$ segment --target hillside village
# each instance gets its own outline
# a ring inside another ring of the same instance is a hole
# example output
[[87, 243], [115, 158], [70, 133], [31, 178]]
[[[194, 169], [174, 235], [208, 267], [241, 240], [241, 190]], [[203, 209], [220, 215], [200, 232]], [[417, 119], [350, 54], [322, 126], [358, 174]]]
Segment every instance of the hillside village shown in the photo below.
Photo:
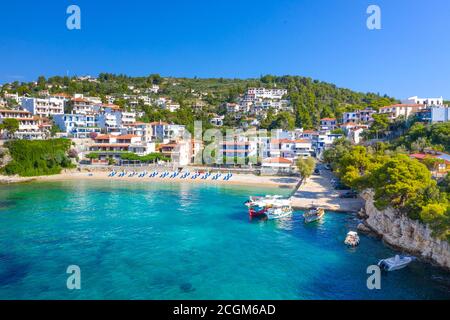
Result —
[[[14, 83], [1, 86], [0, 107], [1, 138], [6, 140], [11, 139], [35, 140], [57, 138], [72, 138], [78, 161], [92, 165], [129, 164], [130, 154], [134, 155], [134, 164], [142, 162], [136, 159], [153, 154], [158, 154], [175, 166], [186, 166], [194, 163], [205, 146], [199, 139], [191, 139], [194, 121], [201, 121], [204, 129], [217, 128], [224, 132], [229, 128], [238, 129], [241, 133], [221, 142], [219, 148], [224, 163], [244, 166], [250, 163], [264, 168], [292, 172], [298, 159], [313, 157], [321, 158], [325, 150], [340, 138], [345, 138], [354, 144], [382, 141], [399, 134], [398, 123], [418, 122], [431, 124], [448, 122], [450, 109], [442, 97], [434, 98], [411, 97], [400, 101], [388, 97], [371, 94], [360, 94], [302, 78], [279, 78], [267, 76], [257, 80], [213, 80], [162, 78], [156, 75], [138, 79], [101, 73], [97, 78], [91, 76], [67, 78], [56, 77], [48, 79], [41, 77], [35, 82], [24, 84]], [[444, 149], [432, 155], [446, 160], [439, 168], [440, 173], [446, 172], [450, 166], [450, 157], [443, 152], [449, 147], [444, 145]], [[249, 133], [262, 129], [268, 130], [269, 134], [256, 137]], [[418, 159], [424, 156], [424, 151], [410, 155]], [[17, 127], [11, 124], [11, 118], [17, 121]]]

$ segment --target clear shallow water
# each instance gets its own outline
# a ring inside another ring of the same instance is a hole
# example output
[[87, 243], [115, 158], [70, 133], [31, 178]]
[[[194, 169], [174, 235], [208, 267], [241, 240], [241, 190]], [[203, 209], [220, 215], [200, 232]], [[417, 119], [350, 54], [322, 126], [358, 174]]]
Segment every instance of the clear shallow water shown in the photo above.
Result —
[[[116, 181], [96, 182], [86, 181], [24, 184], [11, 186], [0, 186], [0, 299], [433, 299], [450, 299], [450, 274], [420, 262], [415, 262], [404, 270], [382, 275], [381, 290], [369, 291], [366, 286], [366, 268], [381, 258], [392, 256], [394, 252], [372, 237], [362, 236], [360, 247], [350, 250], [342, 244], [347, 231], [356, 227], [357, 221], [352, 215], [328, 213], [321, 224], [304, 225], [299, 212], [289, 221], [250, 221], [243, 204], [249, 195], [272, 193], [279, 194], [281, 190], [180, 184], [153, 184], [148, 181], [132, 183]], [[66, 267], [73, 264], [81, 267], [81, 290], [69, 291], [66, 287]]]

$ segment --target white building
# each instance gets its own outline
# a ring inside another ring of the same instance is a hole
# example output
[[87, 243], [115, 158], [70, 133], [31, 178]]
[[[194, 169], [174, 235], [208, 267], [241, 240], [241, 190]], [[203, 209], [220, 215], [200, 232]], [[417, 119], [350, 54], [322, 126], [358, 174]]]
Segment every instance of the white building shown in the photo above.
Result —
[[224, 116], [215, 116], [217, 117], [213, 117], [210, 121], [211, 124], [215, 126], [223, 126], [223, 124]]
[[294, 139], [296, 140], [288, 139], [272, 139], [270, 142], [270, 148], [269, 153], [271, 158], [279, 158], [279, 157], [294, 161], [299, 158], [305, 158], [313, 155], [314, 151], [312, 141], [308, 139]]
[[149, 93], [158, 93], [159, 89], [160, 89], [158, 85], [153, 84], [151, 88], [146, 89], [146, 92]]
[[421, 110], [426, 108], [425, 105], [421, 104], [396, 104], [394, 105], [388, 106], [380, 108], [379, 111], [380, 114], [386, 114], [390, 120], [392, 120], [396, 119], [401, 116], [407, 118]]
[[428, 106], [441, 106], [444, 104], [444, 100], [442, 96], [439, 98], [419, 98], [418, 96], [414, 96], [404, 100], [402, 100], [403, 105], [404, 104], [418, 104]]
[[333, 130], [337, 128], [337, 122], [336, 118], [322, 118], [320, 121], [320, 125], [322, 130]]
[[[19, 124], [19, 129], [15, 132], [14, 136], [18, 139], [43, 139], [45, 135], [39, 124], [40, 123], [39, 118], [33, 115], [29, 111], [23, 110], [12, 110], [0, 109], [0, 123], [2, 123], [4, 119], [14, 119], [18, 120]], [[7, 136], [2, 136], [5, 138]]]
[[431, 119], [432, 123], [442, 122], [446, 122], [450, 121], [450, 108], [448, 107], [441, 106], [437, 106], [435, 107], [431, 107]]
[[43, 99], [39, 98], [28, 98], [24, 97], [21, 101], [22, 108], [26, 109], [34, 115], [46, 117], [64, 114], [64, 100], [52, 97], [47, 98]]
[[352, 112], [344, 112], [342, 116], [342, 122], [343, 124], [350, 123], [358, 123], [359, 121], [359, 119], [358, 112], [356, 111]]
[[261, 174], [267, 174], [267, 175], [283, 173], [291, 173], [294, 169], [294, 164], [292, 160], [280, 157], [269, 157], [271, 158], [267, 158], [263, 159], [261, 167]]
[[250, 100], [261, 99], [282, 99], [282, 97], [288, 93], [287, 89], [276, 89], [256, 88], [249, 88], [247, 91], [247, 98], [252, 99]]
[[55, 115], [53, 119], [56, 125], [64, 132], [70, 137], [79, 138], [89, 138], [93, 133], [100, 134], [101, 130], [98, 124], [97, 116], [93, 114], [65, 114], [61, 115]]

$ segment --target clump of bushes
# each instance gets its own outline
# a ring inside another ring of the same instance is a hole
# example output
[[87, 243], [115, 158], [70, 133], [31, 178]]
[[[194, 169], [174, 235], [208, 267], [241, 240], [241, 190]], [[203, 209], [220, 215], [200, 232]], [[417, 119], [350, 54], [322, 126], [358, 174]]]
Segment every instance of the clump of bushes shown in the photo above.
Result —
[[8, 175], [18, 175], [27, 177], [31, 176], [50, 175], [60, 173], [62, 169], [74, 167], [68, 155], [68, 152], [71, 146], [71, 141], [67, 139], [52, 139], [50, 140], [15, 140], [6, 142], [5, 147], [9, 148], [9, 153], [12, 159], [1, 171]]
[[344, 141], [338, 141], [332, 149], [326, 151], [324, 156], [326, 161], [330, 163], [341, 180], [347, 185], [359, 190], [371, 189], [375, 192], [374, 199], [375, 206], [380, 210], [389, 207], [397, 209], [400, 214], [405, 214], [410, 218], [427, 224], [434, 230], [434, 235], [450, 242], [450, 194], [448, 193], [447, 178], [439, 185], [432, 178], [429, 169], [422, 163], [403, 154], [397, 153], [380, 146], [373, 147], [353, 146]]

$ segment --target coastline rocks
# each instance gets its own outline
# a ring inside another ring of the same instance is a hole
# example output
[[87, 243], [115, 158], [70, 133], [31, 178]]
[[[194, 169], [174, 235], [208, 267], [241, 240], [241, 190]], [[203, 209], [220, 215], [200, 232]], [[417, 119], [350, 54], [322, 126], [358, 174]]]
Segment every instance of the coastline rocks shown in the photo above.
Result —
[[359, 223], [357, 227], [357, 230], [364, 233], [372, 233], [373, 231], [368, 227], [364, 224], [363, 223]]
[[374, 194], [371, 190], [367, 190], [362, 193], [362, 197], [366, 200], [365, 209], [367, 217], [364, 224], [373, 231], [380, 235], [385, 242], [390, 245], [401, 249], [405, 251], [419, 256], [424, 259], [432, 261], [440, 266], [450, 270], [450, 246], [448, 242], [432, 237], [432, 230], [427, 226], [418, 221], [413, 220], [401, 214], [393, 208], [388, 208], [383, 210], [379, 210], [375, 207], [373, 198]]

